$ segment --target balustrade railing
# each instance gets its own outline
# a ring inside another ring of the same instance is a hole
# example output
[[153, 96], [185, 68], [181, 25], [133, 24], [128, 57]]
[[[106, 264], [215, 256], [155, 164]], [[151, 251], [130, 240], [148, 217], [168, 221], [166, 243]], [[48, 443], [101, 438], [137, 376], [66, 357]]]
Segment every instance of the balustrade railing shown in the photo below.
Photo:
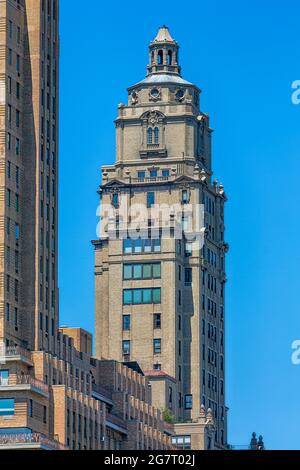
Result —
[[23, 374], [25, 375], [18, 375], [16, 376], [14, 375], [8, 378], [4, 377], [0, 377], [0, 386], [5, 386], [24, 385], [30, 385], [41, 391], [45, 393], [49, 393], [49, 389], [48, 385], [41, 381], [31, 376], [27, 375]]
[[19, 346], [8, 346], [10, 347], [5, 347], [2, 352], [3, 356], [7, 357], [11, 357], [22, 356], [27, 358], [31, 360], [32, 357], [31, 352]]
[[20, 433], [18, 434], [8, 433], [6, 434], [0, 434], [0, 446], [6, 446], [13, 445], [40, 444], [53, 449], [54, 450], [68, 450], [64, 445], [53, 439], [49, 438], [44, 435], [40, 433]]

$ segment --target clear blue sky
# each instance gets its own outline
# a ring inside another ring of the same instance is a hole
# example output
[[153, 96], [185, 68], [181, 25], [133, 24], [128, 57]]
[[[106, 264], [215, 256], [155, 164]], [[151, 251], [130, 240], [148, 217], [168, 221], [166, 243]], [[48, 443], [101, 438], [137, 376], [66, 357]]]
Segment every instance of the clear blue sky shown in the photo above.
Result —
[[85, 10], [81, 0], [61, 1], [60, 190], [60, 305], [61, 323], [93, 329], [93, 252], [90, 240], [95, 238], [97, 197], [96, 191], [100, 181], [100, 165], [115, 162], [115, 132], [113, 121], [116, 116], [118, 103], [126, 101], [126, 88], [144, 77], [148, 58], [148, 44], [161, 24], [167, 24], [181, 46], [180, 58], [184, 77], [202, 88], [202, 110], [210, 113], [213, 130], [213, 162], [215, 178], [224, 183], [229, 199], [226, 216], [226, 238], [230, 245], [227, 263], [227, 400], [229, 408], [229, 441], [233, 444], [248, 444], [252, 430], [263, 434], [269, 449], [300, 449], [300, 367], [291, 365], [291, 342], [300, 338], [299, 262], [299, 243], [300, 107], [291, 104], [291, 83], [300, 78], [299, 0], [226, 0], [211, 1], [193, 0], [186, 3], [174, 1], [144, 3], [140, 1], [87, 2]]

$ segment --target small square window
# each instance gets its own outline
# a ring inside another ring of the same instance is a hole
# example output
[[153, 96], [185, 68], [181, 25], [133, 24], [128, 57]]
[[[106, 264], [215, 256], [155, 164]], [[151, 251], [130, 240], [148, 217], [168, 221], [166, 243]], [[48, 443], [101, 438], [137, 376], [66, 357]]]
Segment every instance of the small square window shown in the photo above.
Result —
[[124, 239], [123, 244], [123, 250], [124, 254], [131, 254], [132, 252], [132, 240], [130, 239]]
[[141, 253], [142, 251], [142, 241], [141, 239], [137, 239], [133, 241], [134, 247], [134, 253]]

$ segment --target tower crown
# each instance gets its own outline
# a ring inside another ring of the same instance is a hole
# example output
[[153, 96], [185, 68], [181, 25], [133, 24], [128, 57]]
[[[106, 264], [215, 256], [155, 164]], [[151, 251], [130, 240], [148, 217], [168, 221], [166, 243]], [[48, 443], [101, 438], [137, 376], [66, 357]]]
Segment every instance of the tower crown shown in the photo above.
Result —
[[150, 44], [150, 62], [147, 68], [148, 75], [155, 74], [161, 74], [163, 73], [180, 75], [181, 69], [178, 63], [178, 57], [179, 45], [172, 37], [167, 26], [163, 25], [165, 26], [160, 27], [158, 32], [154, 40]]

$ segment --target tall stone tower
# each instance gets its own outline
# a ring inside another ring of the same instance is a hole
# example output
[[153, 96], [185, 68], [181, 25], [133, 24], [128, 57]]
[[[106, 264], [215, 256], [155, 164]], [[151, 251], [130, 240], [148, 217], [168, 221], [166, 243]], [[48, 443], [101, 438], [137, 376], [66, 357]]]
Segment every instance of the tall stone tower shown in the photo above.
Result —
[[0, 91], [0, 200], [0, 341], [8, 347], [17, 346], [32, 350], [44, 350], [54, 352], [58, 322], [57, 257], [57, 163], [58, 141], [58, 0], [45, 1], [39, 0], [9, 0], [0, 2]]
[[[96, 356], [128, 363], [137, 361], [151, 383], [155, 404], [173, 415], [176, 421], [177, 445], [196, 448], [210, 448], [213, 439], [215, 447], [224, 448], [227, 442], [225, 392], [225, 368], [224, 351], [225, 341], [224, 314], [225, 292], [225, 254], [228, 246], [224, 241], [224, 205], [226, 198], [223, 186], [212, 180], [211, 151], [211, 131], [208, 115], [200, 110], [200, 88], [182, 78], [179, 62], [179, 45], [171, 36], [168, 28], [163, 25], [150, 45], [150, 56], [146, 78], [128, 89], [128, 105], [120, 104], [116, 121], [116, 165], [103, 167], [100, 194], [102, 207], [111, 205], [114, 209], [114, 217], [109, 217], [107, 223], [102, 220], [101, 235], [95, 243], [95, 306]], [[170, 213], [168, 220], [153, 217], [152, 208], [157, 205], [203, 208], [205, 229], [204, 244], [200, 250], [194, 250], [185, 236], [180, 239], [175, 236], [174, 219]], [[145, 207], [144, 218], [146, 229], [137, 236], [131, 237], [136, 218], [129, 212], [136, 206]], [[208, 420], [213, 425], [201, 436], [201, 424], [205, 416], [205, 409], [210, 409]], [[163, 235], [163, 224], [171, 228], [169, 237]], [[121, 207], [128, 211], [125, 217]], [[114, 228], [117, 232], [111, 237]]]

